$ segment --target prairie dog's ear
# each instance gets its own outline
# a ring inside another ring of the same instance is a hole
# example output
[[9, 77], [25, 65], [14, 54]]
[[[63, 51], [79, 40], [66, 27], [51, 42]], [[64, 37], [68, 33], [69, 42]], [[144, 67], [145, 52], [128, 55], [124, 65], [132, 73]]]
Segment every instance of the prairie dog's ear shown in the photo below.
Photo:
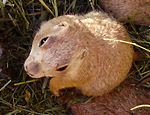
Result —
[[64, 21], [62, 22], [60, 22], [57, 26], [56, 24], [55, 29], [67, 29], [68, 28], [70, 24], [68, 22]]
[[59, 24], [57, 25], [60, 27], [68, 27], [70, 24], [68, 22], [64, 21]]

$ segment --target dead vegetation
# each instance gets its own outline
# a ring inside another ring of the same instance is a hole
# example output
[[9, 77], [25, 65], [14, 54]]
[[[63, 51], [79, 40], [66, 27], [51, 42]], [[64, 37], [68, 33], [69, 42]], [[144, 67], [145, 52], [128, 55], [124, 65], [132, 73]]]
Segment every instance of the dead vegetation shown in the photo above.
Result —
[[[70, 110], [62, 104], [63, 102], [57, 99], [50, 91], [48, 87], [45, 88], [44, 92], [42, 92], [43, 79], [39, 79], [35, 80], [31, 79], [24, 71], [23, 66], [25, 60], [29, 52], [34, 35], [38, 29], [39, 26], [42, 21], [65, 14], [80, 14], [88, 12], [95, 9], [97, 10], [101, 10], [100, 6], [98, 5], [96, 1], [92, 0], [58, 0], [60, 1], [52, 0], [25, 0], [27, 1], [19, 0], [8, 0], [4, 5], [1, 0], [0, 0], [0, 43], [4, 51], [2, 58], [1, 56], [0, 67], [4, 70], [0, 74], [0, 115], [7, 114], [7, 115], [16, 114], [40, 114], [44, 115], [49, 114], [72, 114]], [[148, 75], [150, 67], [149, 54], [142, 49], [135, 46], [137, 50], [144, 54], [146, 53], [146, 56], [133, 64], [133, 66], [128, 76], [131, 79], [133, 79], [135, 84], [140, 82], [146, 74], [147, 75], [143, 80], [148, 79]], [[133, 42], [137, 43], [137, 44], [146, 48], [149, 48], [150, 44], [150, 27], [137, 26], [129, 22], [125, 24], [125, 25], [129, 32]], [[148, 88], [150, 87], [150, 83], [147, 82], [141, 85]], [[81, 99], [80, 99], [79, 99], [73, 101], [77, 101], [86, 101]]]

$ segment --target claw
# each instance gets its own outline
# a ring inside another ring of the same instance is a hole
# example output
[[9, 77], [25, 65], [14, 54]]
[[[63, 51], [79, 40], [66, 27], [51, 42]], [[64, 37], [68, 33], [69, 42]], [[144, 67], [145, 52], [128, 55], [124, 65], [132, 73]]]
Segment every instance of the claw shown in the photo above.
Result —
[[58, 97], [59, 95], [59, 91], [52, 91], [53, 94]]

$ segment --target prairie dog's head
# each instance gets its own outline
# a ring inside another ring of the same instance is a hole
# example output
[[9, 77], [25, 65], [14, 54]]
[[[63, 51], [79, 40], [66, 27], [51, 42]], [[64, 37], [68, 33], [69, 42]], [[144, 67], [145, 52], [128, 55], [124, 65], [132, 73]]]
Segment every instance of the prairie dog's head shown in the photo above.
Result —
[[75, 37], [76, 32], [74, 29], [68, 22], [64, 21], [61, 22], [61, 21], [56, 24], [55, 24], [50, 21], [52, 20], [48, 21], [43, 24], [38, 32], [35, 37], [32, 44], [32, 48], [30, 53], [24, 64], [24, 67], [28, 74], [33, 78], [40, 78], [45, 76], [54, 77], [61, 76], [65, 76], [66, 74], [70, 74], [74, 73], [80, 64], [84, 56], [85, 56], [86, 48], [84, 48], [79, 44], [79, 40]]

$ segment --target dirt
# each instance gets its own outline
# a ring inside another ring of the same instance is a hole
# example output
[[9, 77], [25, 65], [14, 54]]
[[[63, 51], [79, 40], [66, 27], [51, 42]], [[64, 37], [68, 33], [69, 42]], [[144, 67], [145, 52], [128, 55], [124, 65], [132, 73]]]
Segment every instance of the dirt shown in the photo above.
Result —
[[[150, 89], [145, 88], [141, 87], [137, 88], [136, 86], [132, 86], [130, 81], [129, 80], [125, 80], [120, 86], [110, 93], [106, 95], [103, 96], [95, 97], [90, 101], [86, 104], [85, 105], [85, 101], [81, 102], [79, 102], [79, 101], [74, 104], [71, 104], [74, 102], [70, 101], [68, 104], [68, 106], [70, 106], [74, 114], [75, 115], [149, 115], [150, 113], [150, 108], [146, 108], [146, 107], [136, 109], [131, 111], [130, 109], [136, 106], [146, 104], [150, 104]], [[87, 97], [82, 96], [82, 99], [87, 98]]]

